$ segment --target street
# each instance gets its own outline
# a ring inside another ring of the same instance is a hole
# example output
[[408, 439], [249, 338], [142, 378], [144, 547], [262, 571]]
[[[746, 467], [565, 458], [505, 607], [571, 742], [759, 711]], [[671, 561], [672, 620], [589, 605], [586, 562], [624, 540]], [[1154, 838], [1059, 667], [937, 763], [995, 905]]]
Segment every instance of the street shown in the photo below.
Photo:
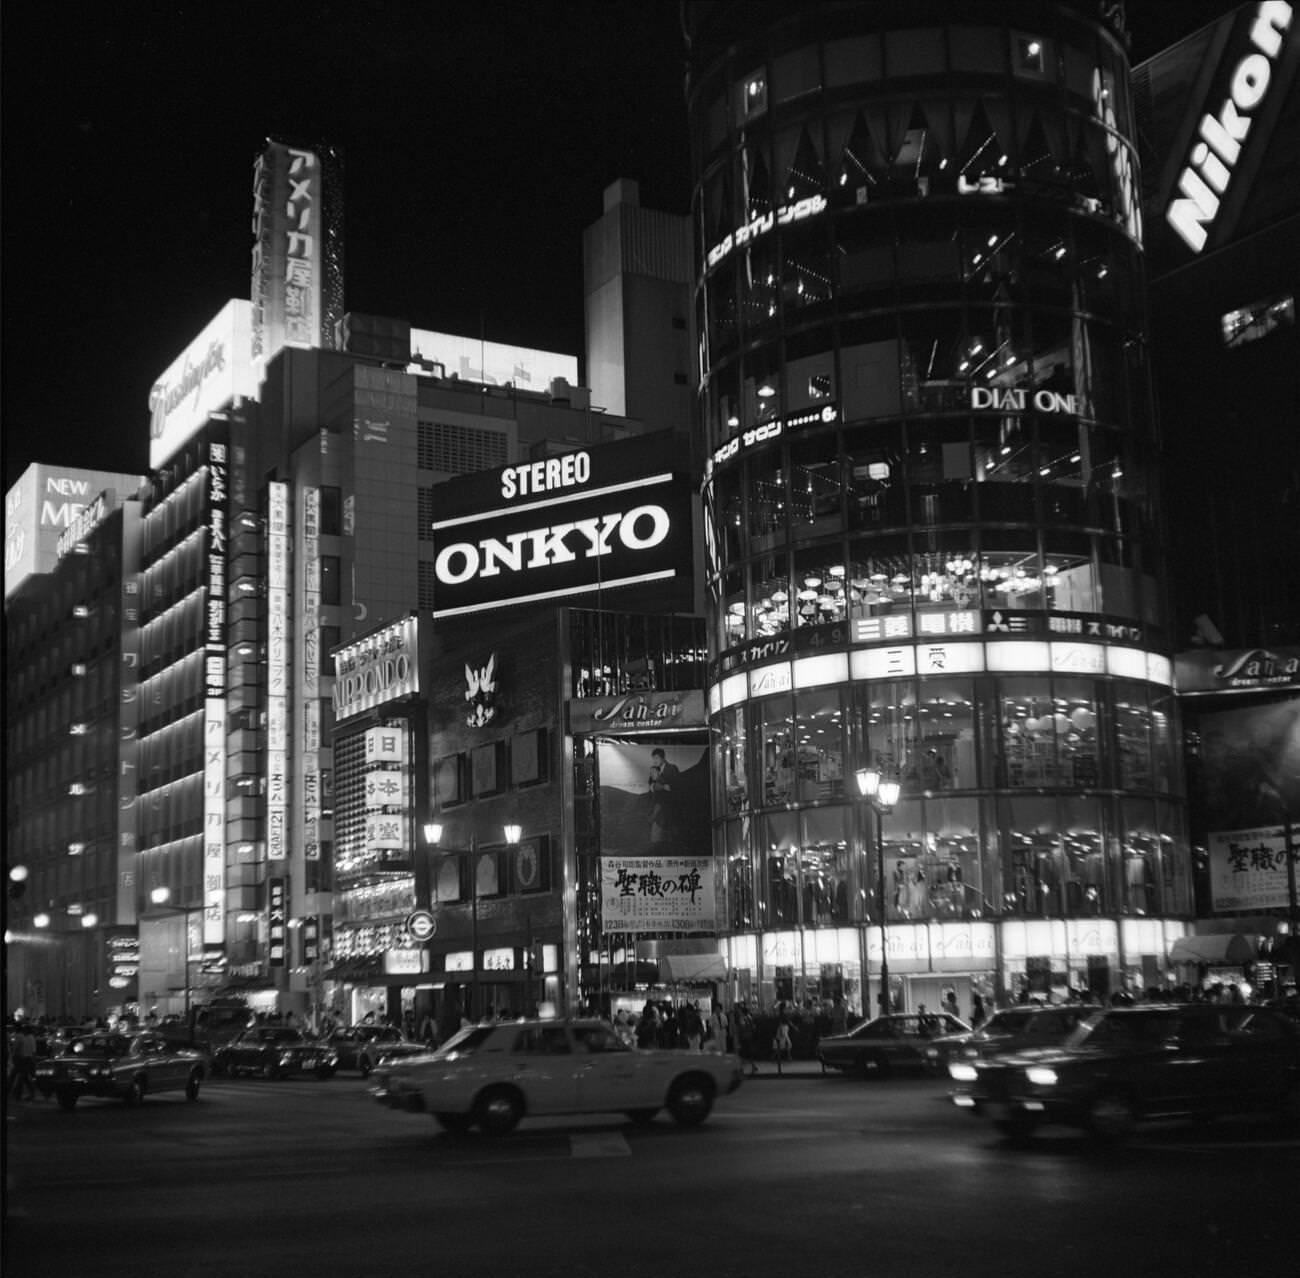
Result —
[[381, 1109], [358, 1078], [211, 1081], [193, 1105], [177, 1095], [150, 1097], [135, 1111], [115, 1102], [85, 1101], [66, 1114], [51, 1101], [9, 1105], [4, 1261], [7, 1278], [162, 1273], [170, 1278], [327, 1272], [359, 1278], [401, 1270], [471, 1276], [642, 1275], [924, 1275], [1222, 1274], [1295, 1267], [1300, 1138], [1260, 1123], [1168, 1124], [1146, 1130], [1120, 1152], [1102, 1153], [1077, 1133], [1049, 1131], [1025, 1149], [1009, 1147], [983, 1123], [953, 1109], [940, 1080], [898, 1078], [876, 1082], [807, 1073], [749, 1080], [698, 1129], [680, 1130], [664, 1115], [643, 1129], [618, 1118], [529, 1121], [504, 1140], [443, 1135], [428, 1117]]

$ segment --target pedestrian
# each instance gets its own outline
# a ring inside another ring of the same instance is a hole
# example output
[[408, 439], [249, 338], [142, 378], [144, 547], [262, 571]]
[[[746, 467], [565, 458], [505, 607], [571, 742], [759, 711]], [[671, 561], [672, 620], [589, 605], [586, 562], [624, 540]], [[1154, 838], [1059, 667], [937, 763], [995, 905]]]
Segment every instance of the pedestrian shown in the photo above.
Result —
[[22, 1100], [25, 1092], [27, 1100], [35, 1100], [37, 1096], [35, 1080], [37, 1049], [36, 1039], [29, 1024], [25, 1023], [19, 1025], [14, 1035], [12, 1045], [12, 1076], [10, 1082], [10, 1093], [13, 1099]]
[[774, 1058], [778, 1065], [778, 1072], [782, 1061], [792, 1061], [792, 1042], [790, 1025], [787, 1017], [783, 1011], [779, 1019], [775, 1030], [772, 1047]]
[[946, 993], [943, 1000], [943, 1011], [957, 1019], [960, 1019], [960, 1011], [957, 996], [954, 989], [949, 989]]
[[986, 1018], [986, 1009], [981, 995], [976, 992], [972, 994], [971, 1017], [970, 1022], [973, 1028], [978, 1029], [984, 1022]]

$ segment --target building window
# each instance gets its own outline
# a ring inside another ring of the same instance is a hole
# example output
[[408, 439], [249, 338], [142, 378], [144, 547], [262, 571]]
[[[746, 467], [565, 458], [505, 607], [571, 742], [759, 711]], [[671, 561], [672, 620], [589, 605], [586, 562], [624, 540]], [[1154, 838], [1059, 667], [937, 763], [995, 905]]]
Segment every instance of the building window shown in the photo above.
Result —
[[504, 743], [498, 741], [475, 747], [471, 752], [471, 780], [473, 797], [477, 798], [499, 793], [505, 788]]
[[434, 499], [434, 490], [428, 486], [417, 490], [417, 541], [433, 541]]
[[505, 431], [450, 423], [422, 422], [417, 427], [417, 468], [456, 474], [470, 473], [505, 465], [508, 460], [508, 438]]
[[435, 567], [433, 561], [421, 561], [418, 565], [417, 598], [417, 606], [420, 611], [431, 611], [435, 605], [436, 580]]
[[336, 486], [321, 486], [319, 490], [320, 498], [320, 534], [325, 535], [340, 535], [342, 531], [342, 498], [341, 489]]
[[431, 768], [434, 806], [439, 809], [456, 805], [464, 801], [467, 797], [466, 778], [466, 757], [462, 754], [454, 754], [434, 760]]
[[763, 115], [767, 111], [768, 99], [767, 82], [765, 72], [760, 68], [745, 76], [736, 87], [736, 124], [740, 126]]
[[341, 601], [341, 566], [339, 556], [321, 556], [319, 561], [321, 581], [321, 603], [327, 605], [338, 605]]
[[545, 728], [515, 734], [511, 752], [511, 782], [515, 787], [539, 783], [547, 779], [547, 740]]
[[1041, 37], [1015, 31], [1012, 35], [1012, 48], [1013, 70], [1016, 75], [1041, 76], [1045, 71], [1045, 44]]

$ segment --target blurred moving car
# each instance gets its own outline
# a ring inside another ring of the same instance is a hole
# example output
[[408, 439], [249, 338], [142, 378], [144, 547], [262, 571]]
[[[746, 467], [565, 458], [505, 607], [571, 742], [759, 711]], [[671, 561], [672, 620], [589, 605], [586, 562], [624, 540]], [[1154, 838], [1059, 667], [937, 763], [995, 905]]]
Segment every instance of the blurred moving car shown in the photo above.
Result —
[[358, 1070], [363, 1078], [367, 1078], [381, 1059], [398, 1059], [427, 1053], [432, 1050], [428, 1045], [409, 1039], [396, 1027], [364, 1024], [336, 1029], [317, 1041], [336, 1052], [338, 1070]]
[[97, 1032], [79, 1037], [62, 1053], [39, 1061], [36, 1070], [36, 1085], [44, 1096], [54, 1095], [62, 1109], [71, 1110], [82, 1097], [122, 1098], [128, 1106], [138, 1105], [146, 1095], [172, 1090], [182, 1090], [188, 1100], [196, 1100], [209, 1069], [209, 1059], [200, 1052], [168, 1042], [164, 1037], [152, 1032], [129, 1034], [113, 1032]]
[[1141, 1120], [1190, 1116], [1208, 1117], [1270, 1111], [1293, 1123], [1300, 1122], [1300, 1026], [1272, 1009], [1248, 1005], [1218, 1004], [1177, 1004], [1107, 1008], [1087, 1020], [1061, 1047], [970, 1061], [954, 1061], [949, 1067], [955, 1105], [991, 1119], [996, 1128], [1013, 1139], [1027, 1139], [1040, 1124], [1061, 1124], [1083, 1128], [1103, 1141], [1122, 1141]]
[[379, 1067], [372, 1076], [374, 1099], [390, 1107], [431, 1114], [446, 1131], [461, 1132], [475, 1125], [492, 1137], [510, 1132], [523, 1117], [621, 1112], [637, 1123], [648, 1123], [665, 1107], [679, 1125], [693, 1126], [706, 1120], [717, 1096], [734, 1092], [743, 1081], [740, 1058], [730, 1054], [689, 1052], [672, 1049], [638, 1049], [623, 1042], [609, 1022], [597, 1019], [527, 1020], [465, 1027], [431, 1055]]
[[924, 1053], [926, 1069], [937, 1075], [947, 1077], [951, 1060], [981, 1058], [1000, 1053], [1058, 1046], [1083, 1022], [1102, 1009], [1099, 1005], [1070, 1003], [1057, 1005], [1022, 1005], [997, 1011], [980, 1027], [961, 1034], [943, 1035], [931, 1041]]
[[296, 1028], [275, 1026], [255, 1026], [242, 1031], [216, 1052], [213, 1061], [214, 1072], [224, 1072], [233, 1078], [245, 1073], [259, 1073], [271, 1080], [309, 1072], [320, 1078], [330, 1078], [337, 1070], [337, 1055], [332, 1048], [308, 1039]]
[[923, 1069], [927, 1045], [939, 1037], [970, 1033], [972, 1027], [948, 1013], [909, 1013], [884, 1015], [859, 1025], [846, 1034], [824, 1037], [817, 1043], [817, 1052], [823, 1071], [832, 1070], [884, 1077], [896, 1069]]

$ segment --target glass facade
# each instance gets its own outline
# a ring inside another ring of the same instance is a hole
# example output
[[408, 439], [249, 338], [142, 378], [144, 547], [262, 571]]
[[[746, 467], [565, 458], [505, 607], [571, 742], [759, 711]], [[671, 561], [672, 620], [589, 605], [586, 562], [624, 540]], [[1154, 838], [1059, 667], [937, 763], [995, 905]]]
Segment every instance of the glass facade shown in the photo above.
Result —
[[[847, 998], [861, 1006], [884, 924], [902, 999], [924, 1001], [935, 973], [995, 994], [1160, 980], [1153, 964], [1191, 909], [1168, 650], [1155, 433], [1146, 360], [1143, 265], [1127, 63], [1116, 36], [1073, 6], [1005, 5], [982, 26], [960, 5], [817, 6], [758, 30], [731, 5], [702, 6], [694, 21], [690, 102], [696, 171], [701, 407], [707, 437], [716, 854], [727, 857], [733, 967], [749, 972], [757, 998], [774, 997], [792, 967], [796, 998], [826, 985], [806, 933], [830, 928]], [[858, 799], [853, 771], [871, 763], [898, 776], [903, 797], [883, 818]], [[1037, 954], [1002, 925], [1010, 920], [1110, 920], [1110, 926], [1036, 933]], [[946, 920], [980, 923], [980, 940], [938, 942]], [[1125, 917], [1156, 922], [1157, 930], [1123, 928]]]

